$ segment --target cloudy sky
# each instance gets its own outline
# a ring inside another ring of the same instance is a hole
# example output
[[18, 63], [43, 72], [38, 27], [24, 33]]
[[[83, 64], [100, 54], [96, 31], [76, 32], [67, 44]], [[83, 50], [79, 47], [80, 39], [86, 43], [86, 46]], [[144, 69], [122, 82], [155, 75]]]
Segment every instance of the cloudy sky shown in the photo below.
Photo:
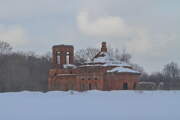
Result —
[[15, 50], [28, 51], [34, 51], [40, 54], [46, 53], [51, 50], [51, 46], [55, 44], [73, 44], [76, 50], [81, 48], [92, 47], [98, 47], [102, 41], [106, 41], [108, 45], [114, 48], [125, 49], [131, 53], [133, 58], [132, 61], [144, 67], [147, 72], [160, 71], [164, 65], [171, 61], [177, 62], [180, 66], [180, 13], [179, 15], [180, 7], [180, 0], [0, 0], [0, 39], [8, 42], [13, 46]]

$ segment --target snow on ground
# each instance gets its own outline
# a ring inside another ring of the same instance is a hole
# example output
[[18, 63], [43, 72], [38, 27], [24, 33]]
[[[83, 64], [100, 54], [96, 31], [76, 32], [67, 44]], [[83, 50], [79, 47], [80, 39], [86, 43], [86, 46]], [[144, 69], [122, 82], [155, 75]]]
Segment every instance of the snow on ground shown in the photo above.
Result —
[[4, 93], [0, 93], [0, 120], [180, 120], [180, 91], [146, 91], [142, 92], [138, 91], [112, 91], [108, 92], [98, 91], [89, 91], [87, 92], [74, 92], [72, 95], [72, 92], [50, 92], [46, 93], [34, 92], [26, 92]]

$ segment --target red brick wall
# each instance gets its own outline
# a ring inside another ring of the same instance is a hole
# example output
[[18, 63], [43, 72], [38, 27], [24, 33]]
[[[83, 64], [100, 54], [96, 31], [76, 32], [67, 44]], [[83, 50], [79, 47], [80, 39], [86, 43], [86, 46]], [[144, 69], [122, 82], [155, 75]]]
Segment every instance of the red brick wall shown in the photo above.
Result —
[[135, 74], [122, 73], [118, 74], [113, 73], [109, 73], [105, 75], [104, 80], [105, 84], [104, 82], [104, 89], [107, 90], [123, 90], [123, 83], [127, 83], [128, 84], [128, 88], [129, 90], [133, 90], [138, 81], [139, 77], [139, 75]]
[[123, 83], [127, 83], [128, 85], [128, 89], [130, 90], [134, 89], [135, 84], [138, 82], [139, 76], [140, 75], [134, 74], [123, 73], [119, 74], [111, 73], [107, 73], [105, 72], [109, 69], [112, 69], [113, 67], [92, 66], [91, 66], [84, 66], [86, 67], [81, 67], [74, 69], [51, 69], [49, 72], [49, 89], [52, 90], [71, 90], [71, 89], [80, 91], [93, 89], [102, 90], [122, 90], [123, 88]]
[[[50, 69], [49, 71], [48, 86], [49, 90], [65, 90], [70, 89], [70, 85], [67, 84], [72, 84], [73, 82], [73, 89], [78, 90], [79, 90], [79, 83], [77, 77], [78, 79], [77, 75], [78, 77], [79, 73], [78, 69], [61, 69], [55, 68], [57, 69], [53, 68], [55, 69]], [[65, 87], [60, 87], [63, 86]], [[59, 85], [59, 89], [58, 87]]]
[[102, 67], [98, 66], [94, 67], [90, 66], [92, 67], [88, 66], [90, 67], [84, 67], [78, 68], [79, 70], [80, 76], [79, 74], [78, 78], [80, 82], [79, 85], [80, 83], [80, 90], [84, 90], [95, 89], [99, 89], [99, 90], [103, 88], [103, 76]]

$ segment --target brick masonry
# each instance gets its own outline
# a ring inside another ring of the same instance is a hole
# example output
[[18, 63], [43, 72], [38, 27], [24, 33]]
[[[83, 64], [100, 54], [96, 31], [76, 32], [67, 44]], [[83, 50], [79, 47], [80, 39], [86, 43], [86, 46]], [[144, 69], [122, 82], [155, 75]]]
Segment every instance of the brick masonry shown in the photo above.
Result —
[[[48, 86], [49, 90], [60, 90], [64, 91], [71, 90], [75, 90], [79, 91], [90, 90], [94, 89], [99, 90], [124, 90], [126, 89], [131, 90], [135, 89], [135, 87], [139, 79], [140, 74], [134, 73], [108, 73], [107, 70], [112, 70], [110, 69], [114, 68], [118, 66], [104, 66], [93, 64], [95, 65], [83, 65], [75, 67], [64, 68], [63, 66], [68, 63], [72, 65], [74, 60], [74, 50], [73, 46], [67, 45], [56, 45], [58, 46], [53, 46], [53, 55], [52, 62], [53, 68], [49, 70]], [[106, 44], [104, 41], [102, 44], [101, 52], [107, 52]], [[127, 67], [131, 69], [133, 68], [129, 67]], [[95, 56], [98, 57], [98, 55]]]

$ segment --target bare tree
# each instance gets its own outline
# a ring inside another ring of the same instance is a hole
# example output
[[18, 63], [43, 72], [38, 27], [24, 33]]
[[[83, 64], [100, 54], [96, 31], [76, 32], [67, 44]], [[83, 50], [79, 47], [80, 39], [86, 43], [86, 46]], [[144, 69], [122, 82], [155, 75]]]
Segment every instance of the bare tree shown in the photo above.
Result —
[[0, 39], [0, 54], [7, 54], [11, 52], [12, 48], [12, 46], [8, 43], [4, 41], [1, 41]]
[[132, 58], [131, 54], [126, 51], [126, 49], [123, 49], [120, 59], [120, 61], [127, 62], [125, 63], [130, 63], [131, 58]]
[[134, 70], [136, 70], [140, 72], [140, 73], [144, 73], [144, 68], [137, 64], [133, 64], [131, 63], [132, 66]]
[[167, 89], [180, 89], [180, 70], [177, 63], [173, 62], [170, 63], [164, 66], [164, 68], [162, 72], [164, 77], [165, 84]]
[[132, 57], [130, 53], [128, 53], [126, 49], [123, 49], [121, 52], [119, 49], [115, 48], [115, 49], [110, 46], [108, 46], [108, 54], [113, 57], [120, 61], [128, 63], [132, 62], [130, 61]]
[[113, 57], [120, 61], [121, 61], [121, 54], [119, 50], [120, 49], [115, 48], [117, 49], [112, 48], [109, 46], [108, 50], [108, 54]]
[[75, 62], [78, 63], [84, 63], [85, 61], [92, 60], [99, 51], [97, 48], [87, 48], [85, 49], [81, 49], [75, 53]]
[[174, 62], [172, 62], [166, 65], [165, 66], [163, 70], [163, 74], [169, 79], [175, 79], [179, 77], [180, 75], [180, 69], [178, 68], [178, 64]]

